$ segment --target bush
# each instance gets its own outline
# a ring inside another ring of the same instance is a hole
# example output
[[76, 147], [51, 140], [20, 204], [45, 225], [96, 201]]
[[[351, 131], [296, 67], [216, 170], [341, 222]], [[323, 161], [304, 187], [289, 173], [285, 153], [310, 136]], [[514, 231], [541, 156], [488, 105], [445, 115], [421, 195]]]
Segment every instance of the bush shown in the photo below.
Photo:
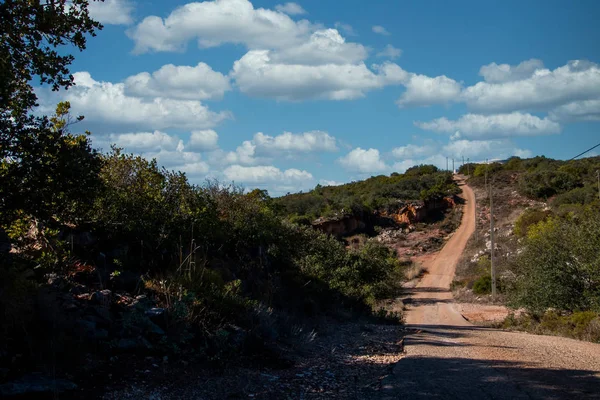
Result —
[[515, 285], [511, 295], [513, 305], [525, 308], [532, 312], [543, 312], [551, 307], [560, 311], [600, 311], [600, 263], [598, 263], [598, 249], [600, 245], [600, 213], [592, 209], [588, 209], [579, 215], [551, 218], [530, 227], [523, 251], [516, 258], [513, 272], [516, 274]]
[[515, 235], [519, 237], [525, 237], [530, 227], [540, 222], [544, 221], [548, 218], [551, 213], [550, 212], [535, 208], [527, 209], [524, 213], [519, 216], [515, 223], [514, 230]]
[[542, 314], [534, 314], [524, 313], [517, 317], [512, 313], [502, 322], [501, 327], [507, 329], [516, 329], [531, 332], [538, 334], [557, 335], [599, 343], [600, 341], [600, 315], [596, 313], [587, 311], [583, 312], [565, 313], [561, 313], [554, 310], [549, 310]]

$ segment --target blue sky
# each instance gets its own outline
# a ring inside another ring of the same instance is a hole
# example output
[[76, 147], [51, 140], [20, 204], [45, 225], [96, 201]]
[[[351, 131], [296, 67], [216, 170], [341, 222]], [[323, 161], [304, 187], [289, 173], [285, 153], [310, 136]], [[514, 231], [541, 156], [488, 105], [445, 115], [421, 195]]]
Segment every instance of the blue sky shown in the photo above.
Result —
[[94, 145], [107, 150], [112, 142], [134, 153], [156, 158], [166, 168], [183, 170], [194, 184], [209, 178], [267, 189], [273, 195], [310, 189], [317, 184], [334, 184], [403, 170], [415, 164], [432, 163], [445, 168], [446, 157], [479, 160], [543, 154], [555, 158], [568, 158], [600, 142], [600, 28], [596, 20], [600, 10], [598, 1], [509, 1], [497, 2], [463, 1], [300, 1], [293, 3], [272, 1], [218, 0], [201, 2], [145, 0], [109, 0], [91, 5], [91, 14], [106, 26], [76, 58], [72, 68], [77, 86], [57, 94], [40, 89], [41, 109], [48, 113], [59, 100], [69, 100], [75, 113], [87, 116], [80, 129], [91, 129]]

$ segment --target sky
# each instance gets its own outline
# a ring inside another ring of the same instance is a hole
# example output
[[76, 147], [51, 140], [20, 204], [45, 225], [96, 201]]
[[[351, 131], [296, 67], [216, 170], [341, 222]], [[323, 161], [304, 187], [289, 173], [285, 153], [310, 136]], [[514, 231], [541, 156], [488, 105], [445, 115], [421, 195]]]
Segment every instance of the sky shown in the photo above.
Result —
[[201, 184], [207, 179], [267, 190], [274, 196], [311, 189], [317, 185], [333, 185], [401, 171], [417, 164], [433, 164], [445, 169], [447, 157], [458, 167], [463, 159], [472, 161], [541, 155], [565, 160], [600, 142], [600, 30], [598, 1], [422, 1], [300, 0], [296, 2], [232, 0], [193, 2], [178, 0], [108, 0], [90, 5], [90, 13], [105, 28], [88, 41], [88, 48], [76, 57], [71, 69], [76, 85], [66, 91], [52, 92], [47, 88], [38, 88], [41, 112], [51, 113], [58, 101], [70, 101], [74, 115], [84, 115], [86, 120], [72, 129], [91, 130], [93, 146], [107, 152], [113, 143], [129, 152], [156, 159], [164, 168], [183, 171], [192, 183]]

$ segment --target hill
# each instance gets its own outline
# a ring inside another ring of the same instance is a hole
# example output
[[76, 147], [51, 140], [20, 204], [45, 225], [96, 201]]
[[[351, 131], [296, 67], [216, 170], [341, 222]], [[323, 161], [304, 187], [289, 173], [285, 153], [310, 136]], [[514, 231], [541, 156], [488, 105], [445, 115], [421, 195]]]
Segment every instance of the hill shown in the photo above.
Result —
[[[469, 180], [477, 198], [477, 232], [470, 241], [458, 269], [454, 285], [456, 298], [465, 301], [482, 301], [489, 298], [490, 286], [490, 193], [493, 198], [494, 229], [496, 242], [494, 256], [500, 293], [496, 301], [528, 311], [525, 317], [534, 319], [526, 323], [541, 332], [562, 332], [566, 335], [600, 341], [600, 329], [591, 327], [600, 324], [600, 261], [597, 257], [597, 249], [600, 244], [600, 198], [597, 172], [600, 168], [600, 156], [568, 161], [554, 160], [542, 156], [529, 159], [512, 158], [502, 163], [464, 165], [460, 170], [473, 172]], [[542, 324], [544, 318], [555, 319], [550, 323]], [[584, 318], [580, 323], [572, 322], [573, 318]], [[546, 316], [547, 310], [559, 313]]]

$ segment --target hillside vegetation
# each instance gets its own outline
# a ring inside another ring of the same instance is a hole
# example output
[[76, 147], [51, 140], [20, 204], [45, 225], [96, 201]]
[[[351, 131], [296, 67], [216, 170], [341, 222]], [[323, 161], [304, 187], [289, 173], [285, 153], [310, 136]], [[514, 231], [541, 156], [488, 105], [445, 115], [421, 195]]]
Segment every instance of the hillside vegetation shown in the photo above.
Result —
[[311, 221], [319, 217], [332, 217], [345, 214], [359, 215], [365, 213], [370, 213], [376, 210], [384, 210], [396, 208], [403, 202], [414, 200], [420, 200], [431, 202], [460, 193], [460, 190], [453, 180], [451, 174], [440, 170], [432, 165], [423, 165], [410, 168], [403, 174], [394, 173], [390, 176], [381, 175], [360, 181], [337, 186], [318, 186], [313, 190], [307, 193], [289, 194], [274, 200], [280, 214], [287, 216], [293, 220], [303, 222]]
[[[529, 159], [512, 158], [503, 163], [462, 166], [461, 171], [473, 170], [473, 177], [468, 181], [473, 187], [490, 193], [483, 183], [492, 183], [494, 192], [494, 207], [498, 224], [496, 258], [499, 274], [499, 286], [503, 297], [510, 306], [527, 309], [527, 322], [512, 318], [512, 324], [544, 332], [553, 331], [590, 340], [600, 341], [600, 213], [600, 200], [597, 173], [600, 169], [600, 157], [592, 157], [569, 161], [552, 160], [542, 156]], [[488, 249], [466, 263], [474, 280], [457, 283], [471, 285], [479, 293], [489, 293], [489, 234], [485, 233], [489, 222], [482, 222], [479, 238], [488, 238]], [[489, 213], [489, 199], [487, 194], [479, 209]], [[524, 205], [523, 211], [513, 220], [514, 212]]]

